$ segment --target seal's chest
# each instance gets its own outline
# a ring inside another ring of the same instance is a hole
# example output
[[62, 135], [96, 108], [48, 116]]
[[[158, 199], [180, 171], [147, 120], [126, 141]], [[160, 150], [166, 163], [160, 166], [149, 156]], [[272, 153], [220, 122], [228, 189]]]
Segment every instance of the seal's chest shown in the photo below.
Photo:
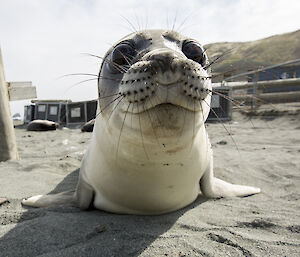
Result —
[[125, 171], [117, 171], [115, 175], [102, 181], [101, 186], [96, 186], [96, 193], [95, 204], [97, 208], [111, 211], [132, 213], [135, 214], [151, 214], [167, 212], [178, 209], [194, 201], [199, 192], [199, 186], [198, 182], [200, 178], [200, 173], [190, 167], [183, 167], [180, 163], [171, 165], [167, 163], [160, 165], [152, 165], [152, 167], [142, 166], [139, 169], [135, 168]]

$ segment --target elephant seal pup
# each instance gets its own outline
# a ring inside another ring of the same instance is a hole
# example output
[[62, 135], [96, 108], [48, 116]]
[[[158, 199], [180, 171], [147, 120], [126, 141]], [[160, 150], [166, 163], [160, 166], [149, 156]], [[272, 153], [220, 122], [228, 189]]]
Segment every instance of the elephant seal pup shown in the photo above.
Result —
[[56, 130], [56, 129], [58, 126], [58, 124], [52, 121], [46, 120], [33, 120], [35, 121], [31, 121], [27, 126], [27, 131], [43, 131]]
[[23, 201], [25, 205], [39, 207], [72, 202], [82, 209], [87, 209], [92, 203], [95, 208], [115, 213], [136, 214], [160, 214], [177, 210], [193, 202], [201, 191], [204, 195], [211, 198], [252, 195], [260, 192], [259, 188], [230, 184], [214, 177], [213, 172], [213, 157], [211, 147], [204, 123], [210, 111], [211, 89], [211, 81], [208, 69], [208, 59], [204, 50], [198, 42], [172, 31], [158, 30], [145, 30], [128, 35], [113, 46], [106, 54], [100, 70], [98, 82], [99, 90], [99, 114], [96, 119], [91, 142], [82, 162], [78, 185], [75, 193], [67, 192], [56, 195], [35, 196]]
[[84, 132], [93, 132], [94, 125], [95, 121], [95, 119], [93, 119], [87, 122], [81, 127], [81, 131]]

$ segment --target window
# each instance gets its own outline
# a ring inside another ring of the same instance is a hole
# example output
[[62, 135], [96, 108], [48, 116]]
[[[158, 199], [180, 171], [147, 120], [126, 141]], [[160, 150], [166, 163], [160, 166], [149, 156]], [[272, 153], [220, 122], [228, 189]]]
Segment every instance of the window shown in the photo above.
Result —
[[38, 105], [38, 112], [45, 112], [46, 110], [46, 105]]
[[50, 106], [50, 109], [49, 114], [51, 115], [55, 115], [55, 117], [58, 113], [58, 107], [56, 106]]
[[211, 102], [211, 108], [219, 108], [220, 106], [220, 96], [216, 95], [212, 95]]
[[76, 108], [72, 108], [71, 111], [71, 116], [72, 118], [76, 118], [81, 117], [81, 111], [80, 107], [74, 107]]

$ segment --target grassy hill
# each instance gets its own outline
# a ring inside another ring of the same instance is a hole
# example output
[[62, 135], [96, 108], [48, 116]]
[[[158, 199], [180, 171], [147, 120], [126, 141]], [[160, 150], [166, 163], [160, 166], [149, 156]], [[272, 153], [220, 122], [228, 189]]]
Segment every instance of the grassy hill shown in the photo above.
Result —
[[235, 74], [250, 70], [256, 69], [263, 66], [267, 66], [281, 63], [283, 62], [300, 58], [300, 30], [297, 31], [273, 36], [259, 40], [247, 42], [224, 42], [208, 44], [204, 46], [207, 50], [208, 55], [212, 61], [217, 57], [227, 52], [216, 64], [212, 65], [212, 69], [213, 73], [221, 73], [228, 72], [232, 74]]

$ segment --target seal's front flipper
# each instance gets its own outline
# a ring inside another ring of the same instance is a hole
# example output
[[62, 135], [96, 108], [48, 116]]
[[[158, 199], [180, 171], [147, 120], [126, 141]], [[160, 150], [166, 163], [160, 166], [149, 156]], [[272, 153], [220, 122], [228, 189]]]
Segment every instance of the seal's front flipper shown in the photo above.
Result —
[[261, 191], [259, 188], [247, 186], [239, 185], [232, 184], [219, 179], [214, 177], [212, 166], [212, 159], [208, 168], [202, 177], [200, 181], [200, 188], [203, 194], [208, 197], [210, 198], [231, 197], [236, 196], [240, 197], [247, 196], [260, 193]]
[[27, 199], [23, 199], [22, 202], [23, 205], [34, 207], [46, 207], [58, 205], [70, 205], [78, 207], [83, 210], [88, 209], [92, 202], [94, 193], [92, 187], [88, 183], [84, 181], [80, 173], [78, 183], [76, 191], [68, 191], [56, 194], [44, 195], [39, 195], [31, 197]]
[[77, 205], [81, 210], [85, 210], [89, 208], [93, 201], [94, 193], [94, 191], [91, 185], [88, 184], [83, 178], [82, 174], [80, 173], [75, 196], [77, 204]]
[[27, 199], [22, 199], [22, 204], [26, 206], [37, 207], [47, 207], [57, 205], [65, 204], [69, 204], [74, 205], [75, 203], [75, 196], [74, 191], [67, 191], [61, 193], [49, 195], [39, 195], [31, 197]]

